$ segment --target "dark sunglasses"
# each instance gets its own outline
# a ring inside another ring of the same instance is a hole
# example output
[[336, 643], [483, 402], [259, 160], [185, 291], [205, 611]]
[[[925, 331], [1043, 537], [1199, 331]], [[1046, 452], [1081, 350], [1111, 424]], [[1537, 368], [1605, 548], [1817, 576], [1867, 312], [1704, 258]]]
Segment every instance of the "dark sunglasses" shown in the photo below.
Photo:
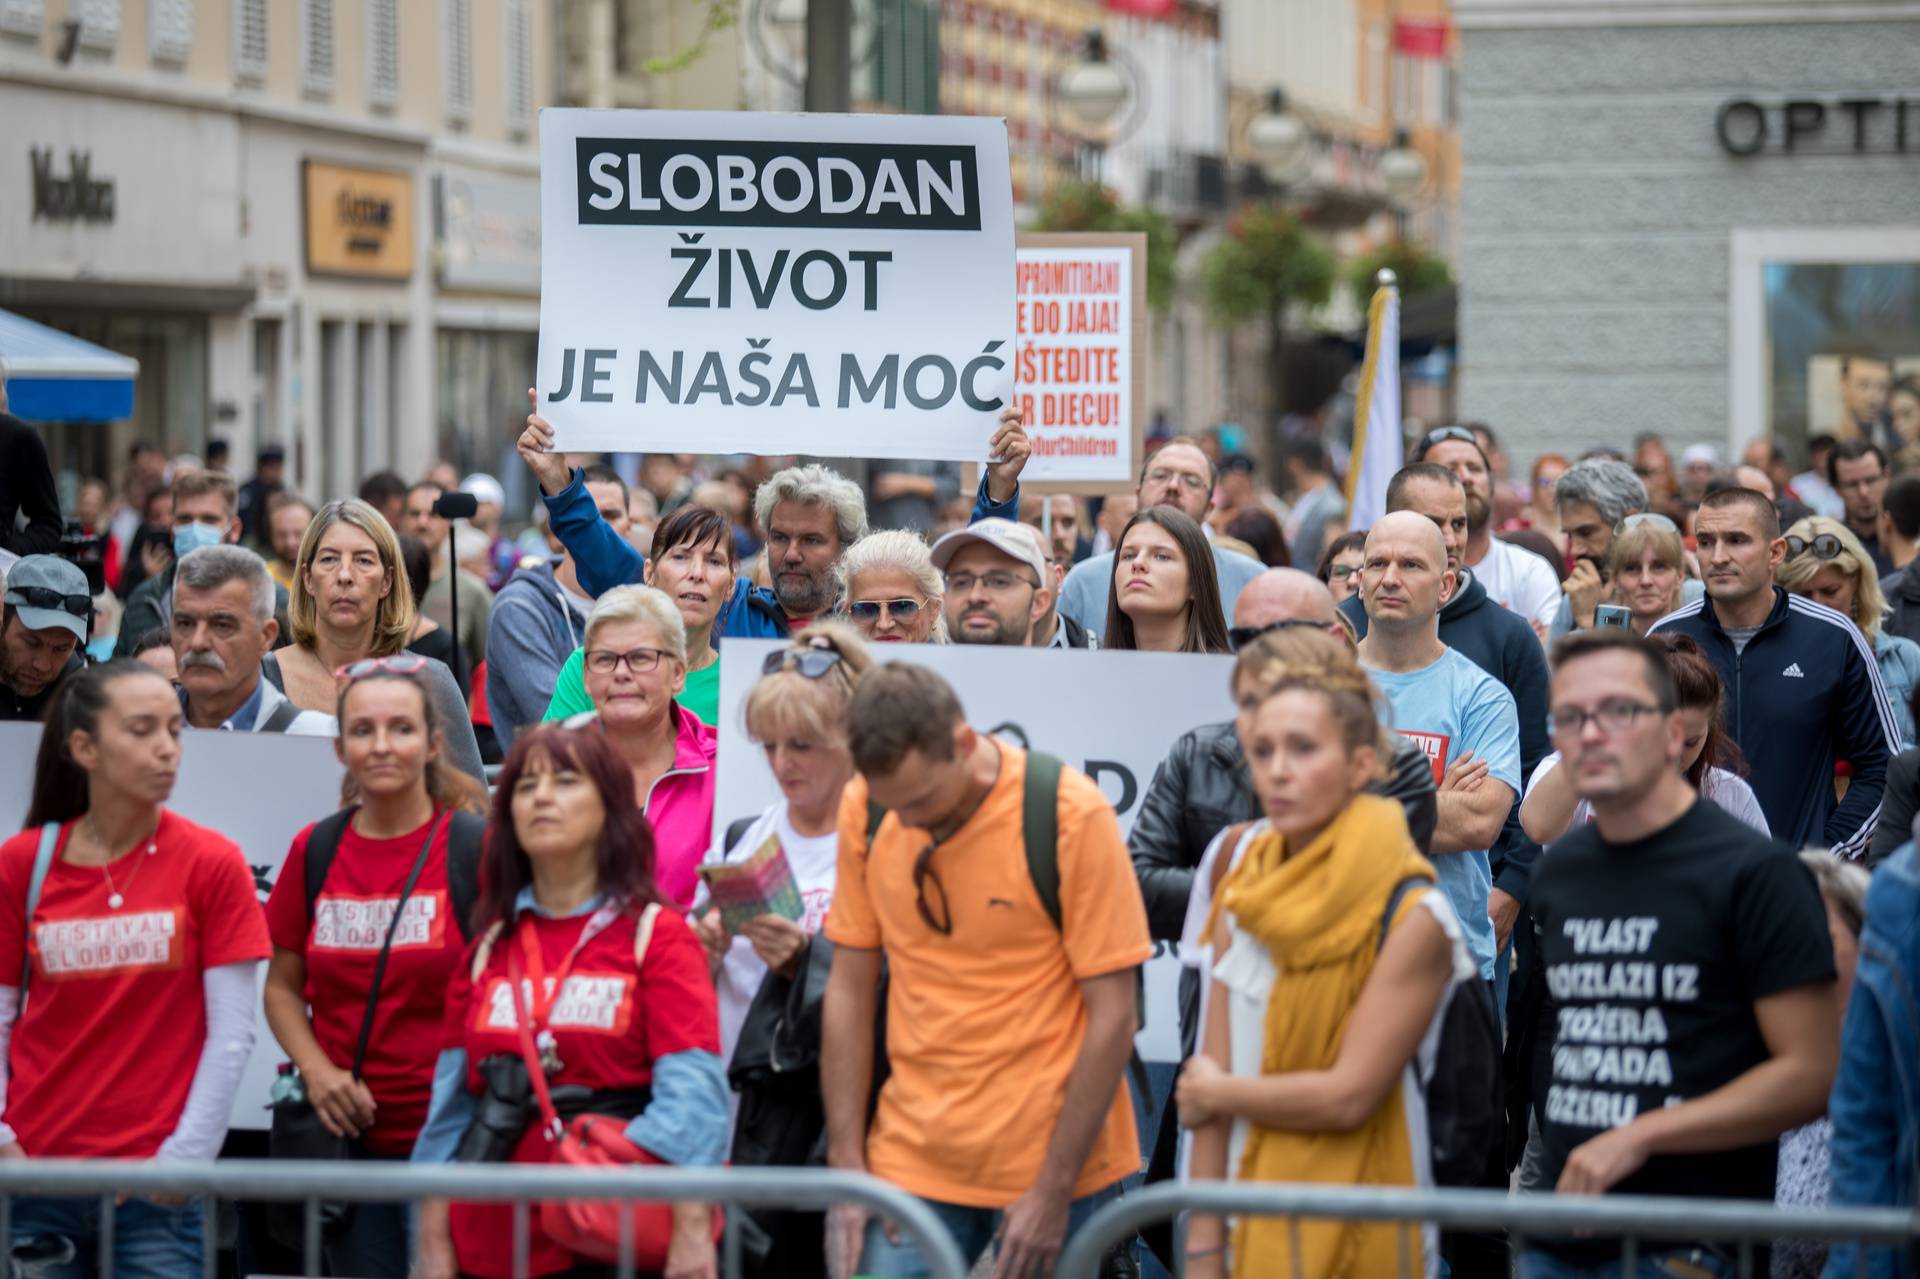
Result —
[[1323, 631], [1338, 637], [1343, 630], [1338, 622], [1324, 623], [1306, 619], [1293, 618], [1276, 621], [1262, 626], [1234, 627], [1229, 629], [1228, 634], [1232, 649], [1238, 651], [1266, 634], [1277, 631], [1303, 628]]
[[427, 668], [429, 658], [411, 653], [401, 653], [394, 656], [363, 659], [343, 665], [334, 671], [336, 682], [349, 683], [379, 672], [401, 675], [413, 675], [421, 673]]
[[[949, 905], [944, 886], [931, 864], [939, 843], [932, 843], [917, 857], [913, 870], [913, 881], [916, 893], [916, 905], [919, 915], [928, 926], [944, 936], [952, 936], [952, 923]], [[936, 914], [928, 894], [929, 885], [937, 896], [938, 914]]]
[[1810, 551], [1816, 559], [1824, 561], [1834, 559], [1842, 553], [1844, 548], [1838, 536], [1831, 533], [1822, 533], [1809, 540], [1796, 536], [1789, 536], [1786, 540], [1790, 558], [1796, 558]]
[[81, 618], [90, 618], [94, 605], [91, 597], [83, 594], [68, 595], [49, 588], [34, 586], [20, 586], [7, 589], [6, 594], [17, 606], [59, 610]]
[[762, 670], [763, 675], [773, 675], [791, 667], [804, 677], [810, 679], [820, 679], [827, 675], [841, 660], [841, 654], [831, 649], [812, 648], [805, 650], [782, 649], [768, 653], [763, 663]]
[[896, 620], [906, 621], [916, 617], [922, 605], [916, 600], [904, 598], [884, 601], [863, 601], [854, 603], [849, 606], [850, 615], [861, 622], [877, 622], [883, 608]]

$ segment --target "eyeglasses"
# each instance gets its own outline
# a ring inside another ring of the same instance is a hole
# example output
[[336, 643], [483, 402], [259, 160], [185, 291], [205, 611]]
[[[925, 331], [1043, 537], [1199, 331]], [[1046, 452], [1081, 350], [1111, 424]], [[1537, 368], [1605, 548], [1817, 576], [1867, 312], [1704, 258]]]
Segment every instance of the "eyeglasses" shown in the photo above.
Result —
[[1324, 631], [1337, 637], [1342, 634], [1342, 628], [1338, 622], [1321, 622], [1308, 619], [1290, 618], [1280, 620], [1260, 626], [1234, 627], [1229, 629], [1228, 636], [1232, 647], [1236, 652], [1266, 634], [1277, 631], [1303, 628]]
[[1166, 484], [1176, 482], [1191, 491], [1200, 491], [1209, 487], [1209, 482], [1206, 478], [1190, 472], [1178, 472], [1162, 466], [1147, 471], [1144, 477], [1147, 482], [1158, 484]]
[[1549, 714], [1547, 723], [1550, 735], [1572, 737], [1580, 734], [1589, 720], [1598, 724], [1602, 731], [1611, 734], [1626, 731], [1640, 715], [1663, 714], [1666, 709], [1656, 705], [1614, 699], [1603, 703], [1592, 711], [1570, 706], [1555, 709]]
[[662, 650], [649, 648], [637, 648], [629, 651], [595, 650], [586, 654], [585, 663], [588, 669], [599, 675], [611, 675], [624, 663], [635, 675], [651, 673], [658, 667], [662, 659], [672, 655]]
[[968, 573], [950, 574], [947, 578], [947, 586], [950, 593], [957, 595], [968, 595], [976, 585], [984, 585], [991, 594], [1003, 594], [1011, 591], [1017, 586], [1024, 586], [1035, 590], [1039, 589], [1038, 581], [1008, 572], [993, 572], [980, 576]]
[[1842, 553], [1845, 548], [1837, 535], [1830, 533], [1822, 533], [1809, 540], [1798, 536], [1789, 536], [1786, 540], [1790, 558], [1796, 558], [1810, 551], [1816, 559], [1823, 561], [1834, 559]]
[[1621, 532], [1643, 525], [1650, 525], [1665, 531], [1679, 534], [1678, 526], [1667, 516], [1656, 513], [1643, 512], [1627, 516], [1621, 521]]
[[348, 683], [379, 672], [401, 675], [416, 675], [426, 670], [429, 659], [421, 655], [404, 652], [393, 656], [363, 659], [343, 665], [335, 670], [334, 675], [337, 682]]
[[1361, 572], [1362, 565], [1335, 563], [1328, 566], [1329, 581], [1342, 581]]
[[89, 618], [94, 608], [92, 597], [82, 594], [68, 595], [46, 587], [30, 586], [10, 587], [6, 592], [7, 599], [18, 606], [59, 610], [81, 618]]
[[851, 616], [860, 622], [871, 623], [878, 620], [883, 609], [895, 620], [905, 622], [916, 617], [921, 607], [921, 602], [911, 599], [895, 599], [882, 601], [861, 601], [850, 604], [848, 610]]
[[[932, 865], [932, 859], [939, 847], [938, 843], [931, 843], [917, 858], [913, 868], [913, 881], [916, 893], [916, 905], [918, 912], [925, 923], [943, 936], [952, 936], [952, 923], [949, 905], [944, 886]], [[929, 885], [937, 896], [937, 915], [928, 894]]]
[[802, 651], [787, 649], [776, 650], [767, 654], [762, 667], [762, 675], [772, 675], [789, 668], [795, 669], [806, 679], [820, 679], [838, 666], [843, 656], [837, 651], [821, 648], [813, 648]]

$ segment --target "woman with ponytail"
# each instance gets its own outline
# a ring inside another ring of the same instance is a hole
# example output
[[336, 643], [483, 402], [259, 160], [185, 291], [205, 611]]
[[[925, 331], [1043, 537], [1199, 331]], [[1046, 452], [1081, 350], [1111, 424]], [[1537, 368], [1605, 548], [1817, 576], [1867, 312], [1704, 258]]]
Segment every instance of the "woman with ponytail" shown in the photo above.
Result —
[[[121, 658], [80, 672], [66, 682], [50, 707], [38, 757], [26, 830], [0, 846], [0, 1158], [103, 1158], [200, 1162], [217, 1156], [227, 1131], [229, 1108], [253, 1045], [257, 967], [270, 951], [250, 869], [236, 844], [165, 809], [180, 764], [182, 713], [174, 687], [149, 667]], [[113, 1271], [118, 1275], [196, 1277], [203, 1269], [202, 1211], [196, 1205], [131, 1198], [113, 1217]], [[22, 1196], [11, 1201], [10, 1245], [58, 1235], [74, 1243], [76, 1272], [95, 1267], [102, 1224], [99, 1200]]]
[[[1364, 792], [1389, 752], [1376, 693], [1348, 647], [1323, 632], [1297, 629], [1270, 633], [1242, 653], [1234, 680], [1241, 711], [1236, 723], [1264, 819], [1224, 831], [1208, 854], [1212, 895], [1199, 958], [1210, 976], [1203, 1002], [1201, 1048], [1184, 1068], [1176, 1093], [1182, 1121], [1192, 1131], [1192, 1177], [1412, 1187], [1431, 1183], [1415, 1060], [1449, 983], [1477, 976], [1458, 923], [1408, 832], [1400, 804]], [[1398, 1272], [1404, 1232], [1396, 1225], [1329, 1221], [1298, 1224], [1297, 1254], [1286, 1222], [1251, 1216], [1229, 1226], [1219, 1218], [1196, 1216], [1189, 1227], [1185, 1274], [1191, 1278], [1281, 1276], [1363, 1276]]]

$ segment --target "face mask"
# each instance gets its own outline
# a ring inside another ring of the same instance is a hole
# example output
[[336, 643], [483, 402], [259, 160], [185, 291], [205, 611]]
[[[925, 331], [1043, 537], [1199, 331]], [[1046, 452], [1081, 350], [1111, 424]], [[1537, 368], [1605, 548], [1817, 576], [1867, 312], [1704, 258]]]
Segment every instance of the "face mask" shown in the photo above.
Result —
[[173, 536], [173, 549], [176, 557], [182, 557], [194, 550], [219, 544], [222, 540], [223, 530], [215, 526], [196, 522], [175, 528]]

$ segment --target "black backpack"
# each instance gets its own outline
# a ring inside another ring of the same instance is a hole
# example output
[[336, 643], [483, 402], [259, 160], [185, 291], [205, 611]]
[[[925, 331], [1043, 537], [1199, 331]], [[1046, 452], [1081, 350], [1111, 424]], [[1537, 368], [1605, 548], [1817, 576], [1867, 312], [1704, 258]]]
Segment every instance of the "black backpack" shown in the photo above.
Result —
[[[1442, 996], [1439, 1033], [1431, 1077], [1420, 1081], [1426, 1100], [1432, 1174], [1436, 1185], [1473, 1188], [1483, 1184], [1489, 1152], [1497, 1148], [1504, 1135], [1504, 1100], [1500, 1021], [1490, 985], [1476, 976], [1469, 980], [1451, 981]], [[1407, 892], [1432, 883], [1420, 876], [1402, 880], [1390, 895], [1379, 932], [1383, 946], [1399, 907]]]
[[[463, 939], [472, 939], [472, 917], [478, 894], [479, 865], [488, 819], [470, 812], [454, 811], [446, 834], [447, 868], [452, 909]], [[342, 835], [357, 806], [341, 810], [316, 823], [307, 839], [305, 869], [305, 892], [308, 919], [312, 919], [315, 907], [337, 852]]]

